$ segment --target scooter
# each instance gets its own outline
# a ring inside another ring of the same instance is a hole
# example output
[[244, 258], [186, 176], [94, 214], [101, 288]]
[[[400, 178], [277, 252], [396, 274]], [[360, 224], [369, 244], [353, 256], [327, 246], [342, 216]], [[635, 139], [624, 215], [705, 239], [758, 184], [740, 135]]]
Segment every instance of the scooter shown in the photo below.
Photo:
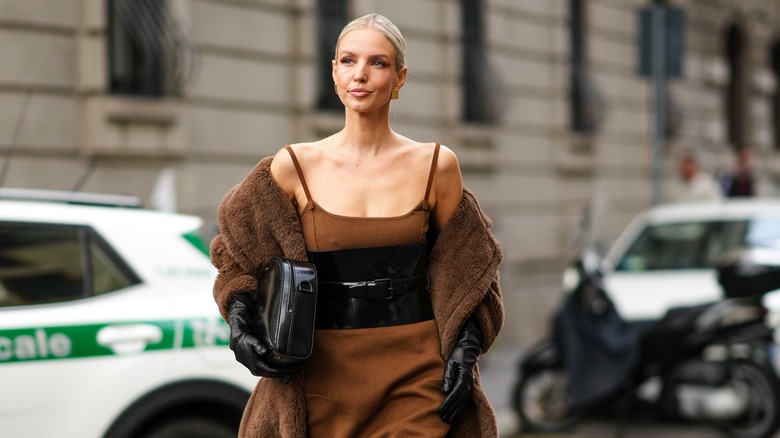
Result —
[[583, 419], [605, 413], [618, 419], [617, 434], [622, 436], [628, 414], [639, 407], [647, 408], [665, 418], [688, 420], [710, 424], [734, 438], [766, 438], [780, 427], [780, 382], [774, 368], [774, 331], [766, 323], [767, 310], [762, 304], [762, 295], [780, 288], [780, 252], [776, 249], [751, 248], [738, 251], [724, 258], [716, 271], [726, 296], [720, 301], [704, 305], [672, 309], [659, 321], [627, 322], [621, 319], [603, 286], [598, 257], [586, 250], [564, 276], [571, 285], [562, 306], [553, 319], [552, 337], [534, 346], [523, 356], [519, 365], [519, 378], [511, 396], [523, 430], [541, 433], [560, 432], [571, 428]]

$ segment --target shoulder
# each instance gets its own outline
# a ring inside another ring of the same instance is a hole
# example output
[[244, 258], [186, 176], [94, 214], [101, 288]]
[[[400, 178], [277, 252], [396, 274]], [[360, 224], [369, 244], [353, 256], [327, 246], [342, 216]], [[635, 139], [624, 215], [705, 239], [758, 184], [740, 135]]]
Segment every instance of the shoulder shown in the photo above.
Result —
[[283, 191], [288, 194], [290, 193], [289, 188], [292, 188], [294, 193], [294, 179], [297, 178], [295, 166], [291, 155], [285, 147], [283, 147], [275, 154], [270, 165], [270, 172], [273, 178]]
[[437, 188], [450, 188], [454, 193], [459, 193], [462, 186], [462, 177], [458, 159], [455, 153], [445, 145], [441, 145], [436, 166], [435, 178], [434, 182]]
[[[270, 167], [272, 174], [279, 184], [283, 183], [285, 180], [295, 177], [297, 180], [297, 171], [293, 157], [293, 153], [301, 166], [312, 159], [314, 154], [317, 154], [319, 149], [316, 143], [298, 143], [285, 146], [278, 151], [274, 156]], [[286, 149], [288, 148], [292, 149], [292, 153]]]
[[432, 194], [434, 227], [437, 231], [441, 231], [452, 216], [461, 202], [463, 194], [463, 183], [458, 160], [454, 152], [442, 144], [439, 152], [433, 181]]
[[460, 168], [458, 159], [455, 153], [451, 149], [444, 145], [440, 145], [440, 149], [437, 164], [437, 174], [440, 173], [446, 174], [451, 173], [456, 173], [460, 176]]

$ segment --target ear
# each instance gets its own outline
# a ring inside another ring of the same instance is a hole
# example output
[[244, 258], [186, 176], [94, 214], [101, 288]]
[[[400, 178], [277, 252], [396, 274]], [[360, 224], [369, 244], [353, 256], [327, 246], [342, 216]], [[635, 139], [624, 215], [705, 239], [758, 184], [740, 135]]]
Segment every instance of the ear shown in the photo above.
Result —
[[397, 79], [396, 88], [400, 90], [403, 86], [405, 82], [407, 75], [408, 68], [405, 66], [398, 72], [397, 77]]
[[335, 84], [336, 82], [337, 84], [336, 75], [336, 68], [337, 64], [335, 59], [334, 58], [331, 62], [332, 64], [332, 78]]

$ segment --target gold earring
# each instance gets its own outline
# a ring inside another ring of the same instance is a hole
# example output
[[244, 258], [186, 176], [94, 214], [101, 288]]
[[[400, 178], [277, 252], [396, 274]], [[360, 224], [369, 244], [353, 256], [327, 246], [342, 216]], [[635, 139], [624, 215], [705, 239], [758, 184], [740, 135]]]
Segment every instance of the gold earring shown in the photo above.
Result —
[[334, 83], [334, 88], [335, 94], [339, 95], [338, 94], [338, 87], [336, 83]]
[[391, 93], [391, 100], [395, 100], [399, 98], [399, 89], [393, 89]]

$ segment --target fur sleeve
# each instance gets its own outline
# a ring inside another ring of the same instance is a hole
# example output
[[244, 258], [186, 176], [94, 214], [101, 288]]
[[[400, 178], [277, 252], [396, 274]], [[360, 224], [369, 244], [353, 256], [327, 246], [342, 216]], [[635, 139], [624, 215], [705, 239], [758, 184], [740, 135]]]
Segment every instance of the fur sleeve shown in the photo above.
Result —
[[283, 193], [270, 174], [271, 157], [264, 159], [237, 185], [227, 193], [220, 204], [217, 216], [220, 234], [211, 241], [211, 261], [219, 271], [214, 287], [214, 296], [223, 317], [226, 317], [230, 301], [237, 293], [249, 293], [256, 297], [258, 285], [258, 276], [266, 262], [273, 256], [284, 256], [297, 260], [306, 260], [306, 250], [299, 218], [293, 204]]
[[479, 323], [483, 334], [483, 351], [487, 351], [495, 340], [503, 325], [504, 313], [499, 283], [499, 274], [498, 269], [503, 257], [502, 248], [491, 232], [492, 222], [482, 211], [474, 195], [465, 188], [463, 198], [459, 207], [437, 238], [431, 253], [428, 266], [431, 279], [432, 300], [441, 338], [442, 356], [447, 357], [455, 341], [461, 327], [469, 315], [474, 315]]

